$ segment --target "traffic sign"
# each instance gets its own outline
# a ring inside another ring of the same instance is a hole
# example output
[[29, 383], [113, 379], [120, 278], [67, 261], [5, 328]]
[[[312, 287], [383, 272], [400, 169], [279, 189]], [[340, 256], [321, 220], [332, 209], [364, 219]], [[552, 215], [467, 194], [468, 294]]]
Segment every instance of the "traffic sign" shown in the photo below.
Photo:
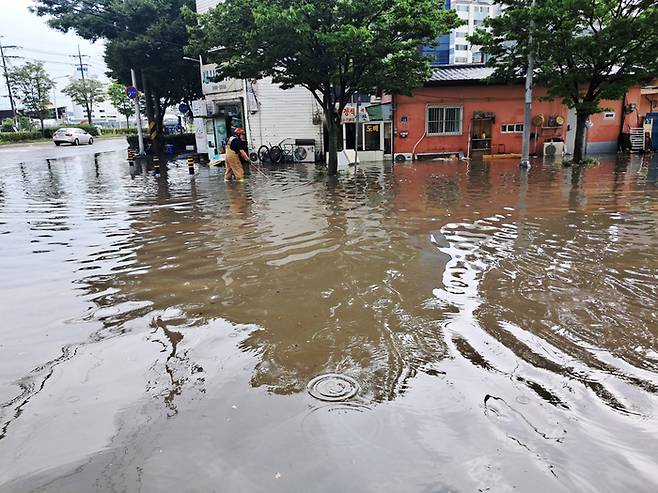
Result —
[[183, 103], [181, 104], [180, 104], [178, 108], [180, 113], [183, 114], [187, 114], [190, 110], [189, 106], [187, 104]]
[[126, 93], [128, 98], [132, 100], [136, 99], [138, 95], [138, 91], [136, 87], [132, 86], [128, 86], [126, 89]]

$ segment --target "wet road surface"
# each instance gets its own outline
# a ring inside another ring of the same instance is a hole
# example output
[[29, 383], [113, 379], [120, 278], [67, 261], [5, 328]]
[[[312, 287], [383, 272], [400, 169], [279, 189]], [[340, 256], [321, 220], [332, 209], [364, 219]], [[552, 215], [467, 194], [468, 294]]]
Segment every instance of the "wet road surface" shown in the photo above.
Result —
[[579, 172], [546, 162], [524, 172], [513, 163], [425, 163], [414, 166], [367, 165], [358, 175], [332, 180], [305, 166], [256, 174], [245, 184], [227, 184], [204, 168], [191, 180], [184, 163], [170, 165], [168, 176], [130, 175], [122, 150], [48, 160], [0, 156], [0, 464], [0, 491], [168, 491], [229, 492], [656, 491], [658, 446], [658, 159], [609, 161]]

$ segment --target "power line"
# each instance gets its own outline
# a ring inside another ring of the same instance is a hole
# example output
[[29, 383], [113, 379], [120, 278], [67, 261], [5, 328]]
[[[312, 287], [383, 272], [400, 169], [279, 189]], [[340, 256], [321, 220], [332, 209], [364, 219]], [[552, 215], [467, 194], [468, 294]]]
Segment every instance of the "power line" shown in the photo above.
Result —
[[0, 36], [0, 55], [2, 60], [2, 64], [5, 78], [8, 91], [8, 95], [12, 112], [14, 123], [16, 126], [17, 122], [16, 108], [13, 96], [11, 82], [8, 71], [7, 66], [7, 58], [20, 58], [16, 56], [6, 56], [4, 50], [7, 49], [17, 49], [18, 47], [14, 45], [2, 45], [2, 36]]

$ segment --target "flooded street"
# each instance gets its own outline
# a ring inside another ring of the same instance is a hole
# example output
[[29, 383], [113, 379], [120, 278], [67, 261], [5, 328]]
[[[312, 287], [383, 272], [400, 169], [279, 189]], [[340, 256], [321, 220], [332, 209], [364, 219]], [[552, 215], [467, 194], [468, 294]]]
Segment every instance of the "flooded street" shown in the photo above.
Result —
[[[0, 162], [0, 489], [10, 492], [358, 492], [657, 491], [658, 482], [658, 159], [625, 158], [578, 172], [547, 162], [524, 172], [513, 162], [364, 166], [357, 175], [330, 179], [308, 166], [255, 173], [245, 184], [227, 184], [203, 167], [192, 180], [182, 160], [159, 179], [147, 173], [131, 178], [123, 149], [95, 154], [72, 154], [48, 161], [7, 154]], [[329, 379], [308, 383], [324, 374], [337, 374]]]

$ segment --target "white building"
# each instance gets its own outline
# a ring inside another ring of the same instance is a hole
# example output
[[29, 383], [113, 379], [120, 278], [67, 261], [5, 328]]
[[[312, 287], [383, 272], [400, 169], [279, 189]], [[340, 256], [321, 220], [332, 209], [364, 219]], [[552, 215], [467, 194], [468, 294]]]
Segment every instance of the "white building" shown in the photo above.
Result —
[[[324, 152], [324, 137], [323, 110], [307, 88], [299, 87], [283, 90], [269, 78], [255, 81], [233, 80], [214, 82], [216, 65], [208, 64], [201, 67], [202, 85], [204, 99], [193, 103], [198, 152], [207, 152], [212, 159], [221, 152], [221, 146], [231, 131], [238, 127], [245, 128], [250, 152], [257, 152], [262, 145], [277, 146], [290, 153], [298, 160], [300, 154], [294, 155], [297, 147], [303, 147], [304, 161], [315, 161]], [[348, 150], [359, 146], [359, 160], [380, 160], [391, 154], [392, 136], [391, 105], [389, 98], [384, 101], [380, 98], [367, 96], [360, 101], [361, 111], [360, 124], [345, 115], [356, 108], [354, 104], [345, 109], [340, 148]], [[219, 4], [221, 0], [197, 0], [197, 12], [202, 13]]]
[[451, 33], [450, 48], [450, 64], [462, 64], [481, 63], [485, 62], [484, 54], [480, 52], [480, 47], [471, 45], [467, 40], [467, 36], [472, 35], [479, 26], [480, 28], [486, 18], [499, 16], [502, 8], [496, 4], [494, 0], [453, 0], [452, 4], [452, 8], [465, 23], [465, 24]]
[[[197, 149], [201, 152], [208, 152], [211, 158], [220, 153], [222, 144], [235, 128], [242, 127], [246, 131], [250, 152], [257, 152], [262, 145], [272, 146], [277, 145], [287, 151], [294, 152], [297, 142], [304, 142], [308, 151], [315, 146], [314, 155], [306, 158], [313, 161], [322, 148], [323, 135], [322, 110], [310, 92], [302, 87], [283, 90], [269, 78], [256, 81], [235, 80], [211, 81], [215, 75], [215, 65], [207, 64], [201, 67], [204, 100], [194, 102], [193, 109], [197, 139]], [[202, 13], [219, 4], [221, 0], [197, 0], [197, 12]]]

